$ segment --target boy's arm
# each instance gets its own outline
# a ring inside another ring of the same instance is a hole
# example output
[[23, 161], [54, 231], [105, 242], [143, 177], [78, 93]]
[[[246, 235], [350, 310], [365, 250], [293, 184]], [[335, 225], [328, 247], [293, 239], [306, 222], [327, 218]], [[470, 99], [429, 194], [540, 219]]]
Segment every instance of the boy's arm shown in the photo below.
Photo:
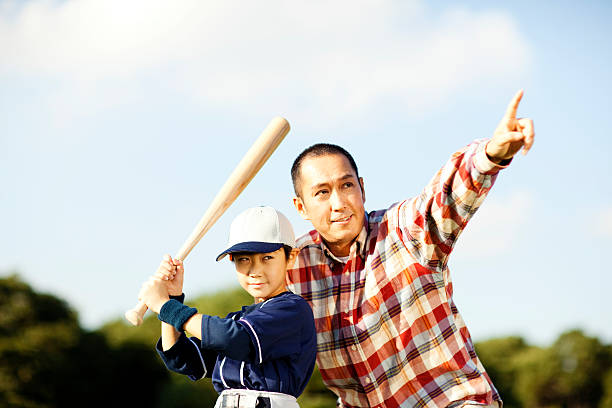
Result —
[[[254, 354], [254, 348], [250, 341], [249, 335], [244, 327], [230, 318], [223, 319], [197, 313], [196, 309], [183, 305], [182, 286], [182, 280], [184, 269], [181, 262], [166, 255], [162, 261], [155, 275], [144, 283], [139, 294], [139, 300], [146, 304], [150, 310], [159, 315], [161, 322], [161, 351], [168, 351], [180, 340], [181, 332], [186, 331], [200, 339], [202, 348], [213, 350], [236, 360], [250, 360]], [[208, 327], [213, 329], [208, 331]]]
[[[182, 261], [174, 259], [169, 255], [165, 254], [153, 278], [155, 278], [165, 282], [168, 298], [178, 299], [182, 304], [184, 300], [184, 295], [182, 292], [183, 287], [184, 267]], [[161, 344], [164, 351], [168, 350], [178, 341], [180, 334], [174, 327], [164, 322], [161, 322]], [[160, 303], [167, 299], [164, 295], [161, 299], [153, 299], [154, 302]]]
[[[169, 349], [179, 340], [181, 333], [175, 328], [171, 325], [161, 320], [161, 344], [164, 351]], [[184, 293], [179, 296], [170, 296], [171, 299], [177, 300], [183, 304], [184, 298]], [[184, 330], [188, 331], [193, 334], [199, 339], [201, 336], [199, 331], [190, 330], [192, 331], [187, 330], [187, 325], [185, 325]]]
[[153, 278], [144, 284], [139, 297], [152, 311], [158, 314], [158, 318], [163, 322], [162, 327], [162, 351], [173, 347], [179, 339], [181, 332], [188, 331], [200, 339], [202, 348], [215, 351], [236, 360], [251, 361], [254, 355], [254, 349], [249, 335], [243, 326], [231, 318], [221, 318], [197, 313], [197, 309], [186, 306], [176, 299], [171, 299], [166, 295], [162, 295], [165, 288], [163, 281]]
[[180, 333], [172, 326], [164, 322], [161, 322], [161, 344], [163, 351], [166, 351], [173, 347], [176, 344], [180, 337]]
[[[177, 342], [181, 335], [181, 333], [172, 325], [162, 321], [161, 324], [162, 333], [161, 337], [163, 350], [165, 351], [172, 347]], [[196, 313], [185, 322], [182, 329], [200, 340], [202, 340], [202, 314]]]
[[[183, 326], [183, 329], [199, 339], [202, 340], [202, 329], [201, 331], [202, 324], [202, 320], [203, 314], [197, 313], [190, 318]], [[172, 329], [174, 329], [171, 325]]]
[[200, 346], [198, 339], [188, 337], [183, 333], [181, 333], [175, 345], [164, 351], [160, 340], [156, 345], [156, 350], [164, 363], [168, 369], [174, 372], [188, 376], [191, 380], [195, 381], [204, 377], [210, 377], [214, 369], [215, 362], [217, 358], [217, 353], [209, 350], [203, 350]]
[[[312, 342], [316, 345], [316, 334], [313, 313], [308, 303], [296, 294], [286, 297], [275, 298], [267, 302], [265, 306], [258, 309], [241, 317], [237, 322], [243, 326], [251, 338], [251, 344], [256, 345], [254, 352], [254, 361], [260, 364], [267, 360], [271, 360], [305, 352], [304, 345]], [[310, 358], [309, 355], [304, 354], [302, 358]]]

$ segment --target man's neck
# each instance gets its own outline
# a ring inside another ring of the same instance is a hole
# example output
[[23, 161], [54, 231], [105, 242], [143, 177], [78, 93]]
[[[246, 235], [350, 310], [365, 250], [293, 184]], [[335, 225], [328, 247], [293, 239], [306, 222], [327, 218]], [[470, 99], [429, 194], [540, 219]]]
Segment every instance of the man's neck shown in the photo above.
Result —
[[353, 243], [357, 238], [356, 236], [355, 239], [354, 239], [348, 243], [344, 244], [332, 244], [324, 240], [323, 241], [332, 254], [337, 257], [345, 257], [350, 255], [350, 250]]

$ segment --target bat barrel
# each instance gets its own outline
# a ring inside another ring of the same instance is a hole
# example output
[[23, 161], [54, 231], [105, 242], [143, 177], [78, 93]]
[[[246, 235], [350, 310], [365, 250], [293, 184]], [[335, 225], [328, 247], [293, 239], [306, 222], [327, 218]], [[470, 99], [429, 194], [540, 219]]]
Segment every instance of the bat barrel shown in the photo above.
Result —
[[199, 222], [180, 249], [176, 256], [177, 259], [184, 260], [201, 239], [241, 193], [269, 158], [290, 130], [290, 126], [286, 119], [277, 116], [271, 121], [234, 170], [220, 190]]

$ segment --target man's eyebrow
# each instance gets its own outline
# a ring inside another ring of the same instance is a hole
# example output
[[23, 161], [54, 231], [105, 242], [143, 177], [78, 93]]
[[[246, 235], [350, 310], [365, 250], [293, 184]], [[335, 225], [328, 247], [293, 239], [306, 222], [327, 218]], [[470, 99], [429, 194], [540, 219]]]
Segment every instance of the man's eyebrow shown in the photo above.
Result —
[[[327, 182], [322, 182], [314, 185], [310, 188], [313, 190], [323, 187], [325, 187], [333, 183]], [[347, 173], [339, 178], [338, 180], [343, 181], [349, 179], [355, 179], [355, 175], [350, 173]]]
[[331, 183], [325, 182], [321, 182], [323, 183], [314, 184], [316, 185], [311, 186], [311, 190], [316, 190], [320, 188], [328, 186]]

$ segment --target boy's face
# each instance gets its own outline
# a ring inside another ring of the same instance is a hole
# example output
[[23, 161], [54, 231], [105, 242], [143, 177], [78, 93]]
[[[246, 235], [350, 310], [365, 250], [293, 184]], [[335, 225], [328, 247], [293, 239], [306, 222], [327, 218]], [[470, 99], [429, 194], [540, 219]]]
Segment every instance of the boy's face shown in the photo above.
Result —
[[236, 270], [239, 283], [250, 295], [254, 297], [256, 303], [263, 301], [286, 291], [286, 270], [293, 262], [298, 250], [293, 250], [288, 260], [286, 259], [284, 249], [281, 248], [275, 252], [265, 253], [240, 253], [232, 254], [232, 259]]

